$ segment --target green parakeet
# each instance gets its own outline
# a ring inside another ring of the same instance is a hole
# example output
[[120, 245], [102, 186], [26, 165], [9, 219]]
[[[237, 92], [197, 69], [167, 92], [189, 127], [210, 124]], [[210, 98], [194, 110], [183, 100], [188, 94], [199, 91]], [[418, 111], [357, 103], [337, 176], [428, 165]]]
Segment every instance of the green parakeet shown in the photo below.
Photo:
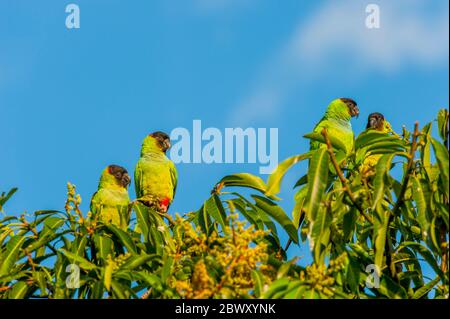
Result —
[[[379, 132], [385, 133], [392, 134], [400, 138], [393, 130], [390, 123], [386, 120], [383, 114], [376, 112], [369, 114], [367, 124], [365, 132], [372, 130], [375, 130]], [[374, 169], [379, 160], [382, 156], [382, 154], [376, 154], [370, 155], [369, 153], [364, 159], [362, 164], [360, 168], [360, 172], [364, 175], [368, 176], [374, 174]]]
[[[359, 110], [355, 101], [349, 98], [340, 98], [332, 101], [328, 106], [324, 116], [314, 128], [314, 132], [320, 134], [324, 128], [326, 128], [329, 136], [332, 136], [338, 139], [344, 143], [346, 147], [346, 153], [348, 154], [352, 151], [354, 142], [354, 135], [350, 121], [352, 117], [359, 115]], [[326, 145], [315, 140], [311, 140], [310, 147], [311, 151], [322, 147], [326, 147]]]
[[[354, 141], [354, 134], [350, 122], [351, 118], [359, 115], [359, 110], [355, 101], [349, 98], [340, 98], [332, 101], [328, 106], [325, 114], [320, 121], [315, 127], [313, 131], [314, 133], [321, 134], [323, 129], [326, 128], [329, 136], [339, 139], [345, 145], [347, 154], [352, 152]], [[305, 199], [309, 191], [309, 185], [307, 184], [298, 190], [295, 196], [296, 205], [293, 212], [294, 221], [298, 228], [301, 226], [305, 217], [305, 209], [304, 211]], [[311, 139], [310, 146], [310, 150], [313, 151], [323, 147], [328, 147], [319, 141]], [[330, 171], [335, 170], [330, 163]]]
[[173, 162], [166, 156], [166, 152], [170, 147], [170, 139], [168, 135], [162, 132], [154, 132], [146, 137], [143, 142], [141, 150], [141, 156], [135, 168], [135, 187], [137, 200], [145, 205], [154, 209], [161, 213], [166, 213], [174, 198], [177, 185], [177, 171]]
[[129, 207], [130, 201], [127, 188], [131, 180], [126, 169], [117, 165], [109, 165], [102, 173], [99, 183], [97, 192], [95, 192], [91, 200], [90, 209], [92, 214], [97, 215], [98, 220], [106, 224], [113, 224], [119, 227], [126, 229], [128, 225], [129, 217]]

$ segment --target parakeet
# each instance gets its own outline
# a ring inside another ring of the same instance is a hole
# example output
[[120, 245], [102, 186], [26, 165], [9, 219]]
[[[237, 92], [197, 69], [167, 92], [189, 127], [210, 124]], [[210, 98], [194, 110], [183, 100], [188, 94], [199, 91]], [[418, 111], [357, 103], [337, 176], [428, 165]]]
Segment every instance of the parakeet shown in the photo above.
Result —
[[[354, 142], [354, 135], [350, 121], [351, 118], [359, 115], [359, 109], [356, 102], [349, 98], [340, 98], [332, 101], [328, 106], [324, 116], [314, 128], [314, 132], [321, 134], [323, 128], [326, 128], [328, 135], [337, 138], [345, 144], [346, 148], [346, 153], [348, 154], [352, 151]], [[326, 145], [317, 141], [311, 140], [310, 147], [311, 151], [322, 147], [326, 147]]]
[[135, 169], [135, 187], [137, 200], [145, 205], [154, 209], [161, 213], [166, 213], [174, 198], [177, 185], [178, 176], [176, 168], [173, 162], [166, 156], [166, 151], [171, 147], [169, 135], [158, 131], [149, 135], [144, 139], [141, 150], [141, 155]]
[[[386, 120], [383, 114], [376, 112], [369, 114], [366, 129], [364, 133], [371, 130], [375, 130], [379, 132], [391, 134], [400, 138], [393, 130], [390, 123]], [[374, 174], [374, 169], [379, 160], [382, 156], [382, 154], [376, 154], [370, 155], [369, 153], [364, 159], [362, 164], [360, 168], [360, 172], [364, 175], [368, 176]]]
[[129, 207], [130, 201], [127, 188], [131, 181], [131, 180], [126, 169], [117, 165], [110, 165], [104, 169], [100, 178], [97, 192], [95, 192], [91, 200], [90, 209], [92, 214], [98, 214], [97, 219], [106, 224], [113, 224], [119, 227], [126, 229], [128, 225], [129, 217]]
[[[349, 154], [353, 149], [354, 139], [354, 135], [350, 121], [351, 118], [359, 115], [359, 109], [356, 102], [349, 98], [340, 98], [332, 101], [328, 106], [325, 114], [313, 130], [314, 133], [321, 134], [323, 129], [326, 128], [329, 136], [334, 137], [342, 141], [346, 148], [346, 153]], [[296, 204], [293, 213], [294, 219], [297, 227], [301, 227], [306, 213], [304, 209], [305, 199], [309, 191], [309, 185], [307, 184], [298, 190], [295, 196], [295, 200]], [[310, 145], [310, 150], [313, 151], [327, 146], [325, 144], [315, 140], [311, 140]], [[335, 170], [330, 163], [330, 171]], [[289, 240], [285, 250], [290, 246], [290, 240]]]

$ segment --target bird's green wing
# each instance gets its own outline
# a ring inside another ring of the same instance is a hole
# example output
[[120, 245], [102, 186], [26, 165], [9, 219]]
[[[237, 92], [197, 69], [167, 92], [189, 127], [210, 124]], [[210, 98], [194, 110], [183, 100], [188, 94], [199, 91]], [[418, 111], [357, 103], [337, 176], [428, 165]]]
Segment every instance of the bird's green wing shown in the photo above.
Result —
[[142, 197], [141, 185], [142, 177], [142, 169], [140, 165], [140, 161], [139, 160], [136, 166], [134, 174], [135, 190], [136, 194], [136, 198], [138, 198]]
[[90, 204], [90, 210], [92, 214], [96, 213], [98, 212], [96, 212], [99, 199], [99, 195], [97, 190], [93, 195]]
[[[321, 134], [324, 127], [328, 129], [329, 124], [327, 119], [324, 116], [314, 128], [313, 131], [315, 133]], [[325, 147], [325, 144], [322, 143], [318, 141], [312, 140], [311, 139], [310, 146], [310, 150], [315, 150], [321, 147]]]
[[175, 165], [172, 161], [169, 161], [169, 167], [171, 179], [173, 187], [173, 197], [175, 197], [176, 190], [177, 186], [178, 178], [178, 174]]
[[101, 189], [96, 191], [92, 197], [90, 205], [90, 210], [93, 215], [97, 215], [98, 217], [96, 218], [100, 219], [104, 212], [104, 205], [107, 200], [104, 193], [103, 189]]

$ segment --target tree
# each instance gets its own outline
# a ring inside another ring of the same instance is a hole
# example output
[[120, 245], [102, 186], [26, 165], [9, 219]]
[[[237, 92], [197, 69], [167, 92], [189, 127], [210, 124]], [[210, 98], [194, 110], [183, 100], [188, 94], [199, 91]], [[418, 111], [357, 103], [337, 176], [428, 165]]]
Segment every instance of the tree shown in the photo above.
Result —
[[[448, 254], [449, 206], [449, 116], [447, 110], [441, 110], [436, 121], [441, 142], [431, 135], [432, 122], [421, 128], [417, 122], [412, 133], [404, 129], [401, 137], [370, 131], [360, 135], [355, 142], [355, 150], [346, 156], [341, 143], [326, 132], [304, 135], [325, 144], [321, 149], [287, 158], [265, 182], [259, 177], [244, 173], [224, 177], [215, 187], [200, 209], [174, 218], [167, 224], [162, 215], [137, 203], [132, 203], [135, 218], [126, 231], [97, 221], [94, 213], [82, 214], [80, 207], [81, 200], [73, 185], [68, 184], [67, 202], [63, 211], [38, 211], [29, 216], [6, 215], [0, 221], [0, 298], [448, 298], [449, 285]], [[296, 183], [295, 207], [291, 219], [284, 211], [277, 196], [285, 173], [294, 165], [303, 160], [309, 160], [308, 170]], [[312, 265], [300, 265], [296, 258], [287, 261], [287, 253], [292, 244], [309, 245], [313, 259]], [[370, 175], [360, 169], [366, 156], [380, 155]], [[10, 200], [16, 189], [0, 196], [0, 210]], [[433, 278], [426, 278], [423, 267], [432, 268]], [[281, 243], [279, 231], [286, 233], [289, 243]]]

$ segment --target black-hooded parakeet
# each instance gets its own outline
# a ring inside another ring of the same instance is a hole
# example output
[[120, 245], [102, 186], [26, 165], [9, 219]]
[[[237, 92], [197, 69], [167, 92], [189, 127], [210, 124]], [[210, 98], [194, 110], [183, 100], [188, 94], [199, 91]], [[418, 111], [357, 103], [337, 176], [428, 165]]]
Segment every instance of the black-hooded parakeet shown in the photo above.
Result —
[[166, 213], [174, 198], [177, 185], [177, 181], [178, 177], [176, 168], [173, 162], [166, 156], [166, 152], [170, 147], [170, 137], [165, 133], [157, 131], [149, 135], [144, 139], [141, 150], [141, 155], [135, 169], [135, 187], [137, 200], [143, 204], [156, 210], [161, 213]]
[[129, 216], [129, 207], [130, 201], [127, 188], [131, 180], [126, 169], [117, 165], [110, 165], [104, 169], [101, 175], [97, 191], [94, 194], [91, 200], [90, 209], [92, 214], [95, 215], [98, 220], [106, 224], [113, 224], [124, 229], [128, 226]]
[[[382, 114], [378, 112], [374, 112], [369, 115], [366, 127], [366, 130], [362, 134], [366, 133], [370, 131], [376, 131], [382, 133], [391, 134], [401, 139], [393, 130], [390, 123], [388, 122]], [[375, 167], [378, 162], [382, 156], [382, 154], [373, 154], [367, 153], [360, 167], [360, 172], [364, 175], [368, 176], [374, 174]]]
[[[340, 140], [345, 145], [347, 154], [352, 152], [354, 141], [354, 135], [350, 121], [352, 117], [359, 115], [359, 109], [356, 102], [349, 98], [339, 98], [332, 101], [328, 106], [324, 116], [314, 128], [314, 132], [320, 134], [325, 127], [329, 136]], [[310, 147], [311, 151], [322, 147], [326, 147], [326, 145], [315, 140], [311, 140]]]

